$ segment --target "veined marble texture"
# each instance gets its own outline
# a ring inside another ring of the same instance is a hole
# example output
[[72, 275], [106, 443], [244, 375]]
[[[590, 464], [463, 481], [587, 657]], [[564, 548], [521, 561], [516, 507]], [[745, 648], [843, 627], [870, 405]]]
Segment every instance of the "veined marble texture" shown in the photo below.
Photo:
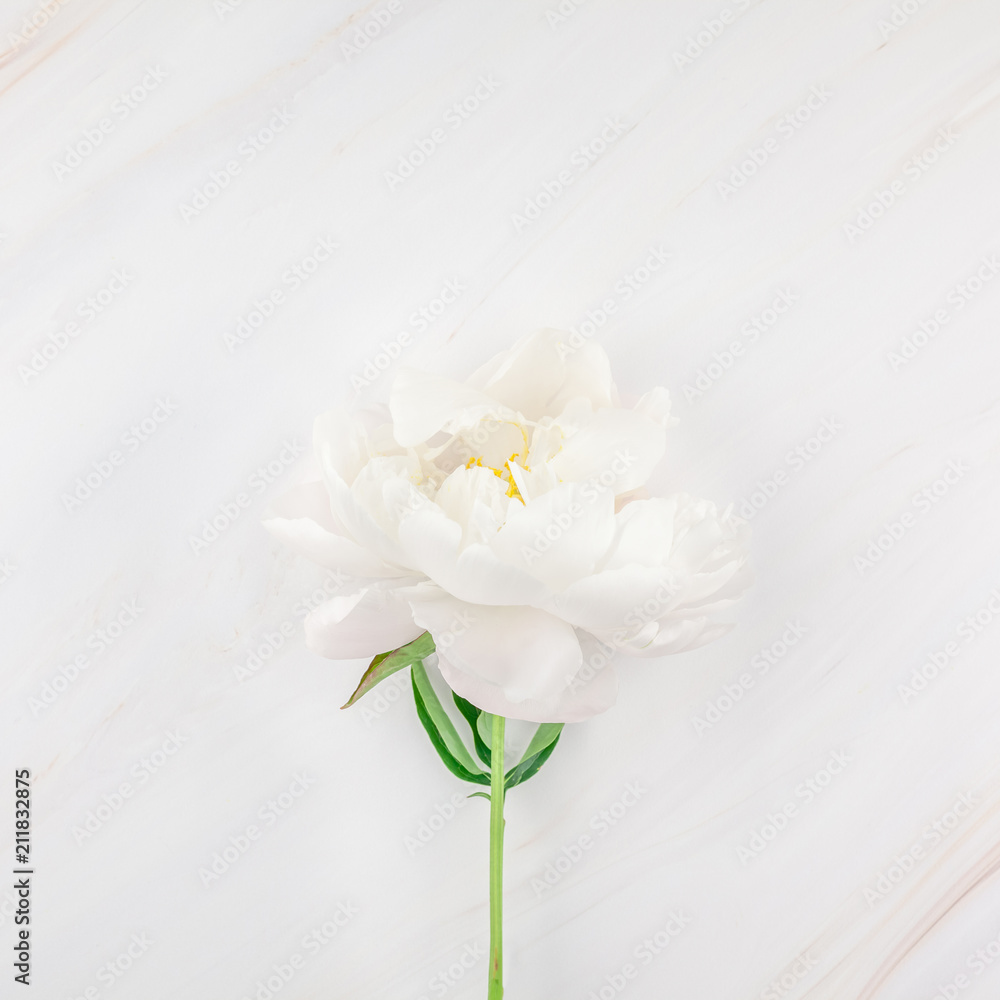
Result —
[[[506, 801], [505, 949], [508, 1000], [869, 1000], [988, 1000], [1000, 995], [1000, 344], [1000, 13], [995, 0], [524, 0], [344, 2], [340, 0], [4, 0], [0, 14], [0, 255], [2, 749], [0, 995], [48, 1000], [459, 1000], [486, 996], [488, 806], [442, 767], [417, 721], [405, 673], [341, 713], [365, 663], [324, 661], [302, 645], [306, 609], [351, 586], [280, 547], [260, 525], [271, 501], [309, 474], [312, 418], [330, 407], [382, 401], [400, 364], [463, 376], [530, 329], [553, 325], [604, 345], [624, 398], [667, 385], [679, 420], [652, 486], [730, 502], [752, 521], [755, 587], [724, 616], [734, 630], [696, 653], [623, 663], [617, 706], [566, 731], [550, 763]], [[14, 983], [14, 769], [32, 770], [31, 988]]]

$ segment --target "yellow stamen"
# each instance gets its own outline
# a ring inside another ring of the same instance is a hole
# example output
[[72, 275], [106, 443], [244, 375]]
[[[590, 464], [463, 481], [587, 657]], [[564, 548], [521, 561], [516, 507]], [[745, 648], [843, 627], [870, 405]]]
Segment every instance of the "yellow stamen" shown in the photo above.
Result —
[[489, 469], [496, 477], [507, 483], [506, 495], [511, 498], [517, 499], [524, 504], [524, 500], [520, 493], [510, 467], [510, 462], [518, 457], [516, 453], [511, 455], [503, 467], [499, 469], [491, 466], [483, 466], [482, 456], [469, 459], [465, 466], [466, 470], [477, 467]]
[[511, 498], [517, 499], [525, 504], [524, 500], [518, 489], [513, 473], [510, 467], [510, 462], [518, 456], [515, 454], [509, 458], [505, 464], [505, 468], [509, 479], [509, 486], [506, 495]]

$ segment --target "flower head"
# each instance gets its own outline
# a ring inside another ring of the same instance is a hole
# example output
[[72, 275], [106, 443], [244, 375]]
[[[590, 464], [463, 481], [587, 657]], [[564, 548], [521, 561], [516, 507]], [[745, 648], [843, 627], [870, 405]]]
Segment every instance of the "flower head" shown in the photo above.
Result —
[[387, 422], [369, 427], [342, 411], [318, 417], [313, 438], [324, 478], [287, 493], [267, 527], [314, 561], [358, 579], [356, 593], [329, 601], [308, 615], [305, 628], [308, 646], [331, 659], [370, 657], [430, 632], [435, 641], [440, 672], [456, 693], [490, 713], [534, 721], [578, 721], [611, 707], [618, 689], [614, 669], [606, 665], [611, 651], [644, 657], [686, 651], [714, 639], [729, 627], [710, 623], [709, 615], [734, 601], [749, 583], [746, 524], [730, 512], [684, 494], [650, 498], [643, 487], [664, 452], [670, 400], [665, 388], [652, 389], [631, 409], [621, 408], [605, 352], [593, 342], [568, 351], [563, 333], [547, 330], [524, 338], [461, 382], [409, 369], [399, 371], [391, 392]]

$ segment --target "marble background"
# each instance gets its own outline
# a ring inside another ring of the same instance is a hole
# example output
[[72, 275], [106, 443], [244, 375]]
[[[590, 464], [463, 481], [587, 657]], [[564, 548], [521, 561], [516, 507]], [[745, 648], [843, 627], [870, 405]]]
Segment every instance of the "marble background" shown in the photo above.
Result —
[[[364, 664], [326, 662], [303, 648], [300, 621], [308, 608], [348, 586], [279, 547], [259, 525], [272, 499], [308, 474], [312, 417], [334, 405], [380, 401], [400, 363], [461, 376], [535, 326], [558, 326], [603, 344], [625, 397], [666, 384], [680, 418], [653, 486], [733, 502], [752, 519], [756, 582], [723, 640], [688, 655], [628, 665], [615, 709], [568, 729], [548, 766], [507, 800], [506, 990], [509, 998], [985, 1000], [1000, 993], [1000, 601], [998, 324], [1000, 316], [1000, 21], [995, 0], [672, 0], [389, 0], [361, 5], [345, 0], [5, 0], [0, 18], [0, 255], [2, 755], [7, 793], [0, 826], [5, 871], [13, 853], [13, 768], [33, 772], [33, 992], [19, 993], [5, 959], [0, 994], [51, 1000], [192, 1000], [485, 997], [488, 809], [440, 765], [417, 722], [404, 675], [349, 712], [338, 712]], [[12, 954], [13, 874], [0, 882], [0, 942]]]

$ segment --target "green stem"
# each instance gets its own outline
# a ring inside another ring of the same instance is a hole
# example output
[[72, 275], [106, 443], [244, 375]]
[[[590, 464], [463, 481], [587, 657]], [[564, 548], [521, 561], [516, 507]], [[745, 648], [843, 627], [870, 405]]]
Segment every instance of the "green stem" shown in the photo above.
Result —
[[490, 844], [490, 960], [488, 1000], [502, 1000], [503, 995], [502, 932], [502, 900], [503, 881], [502, 874], [504, 821], [503, 816], [504, 794], [504, 740], [505, 718], [495, 714], [492, 718]]

